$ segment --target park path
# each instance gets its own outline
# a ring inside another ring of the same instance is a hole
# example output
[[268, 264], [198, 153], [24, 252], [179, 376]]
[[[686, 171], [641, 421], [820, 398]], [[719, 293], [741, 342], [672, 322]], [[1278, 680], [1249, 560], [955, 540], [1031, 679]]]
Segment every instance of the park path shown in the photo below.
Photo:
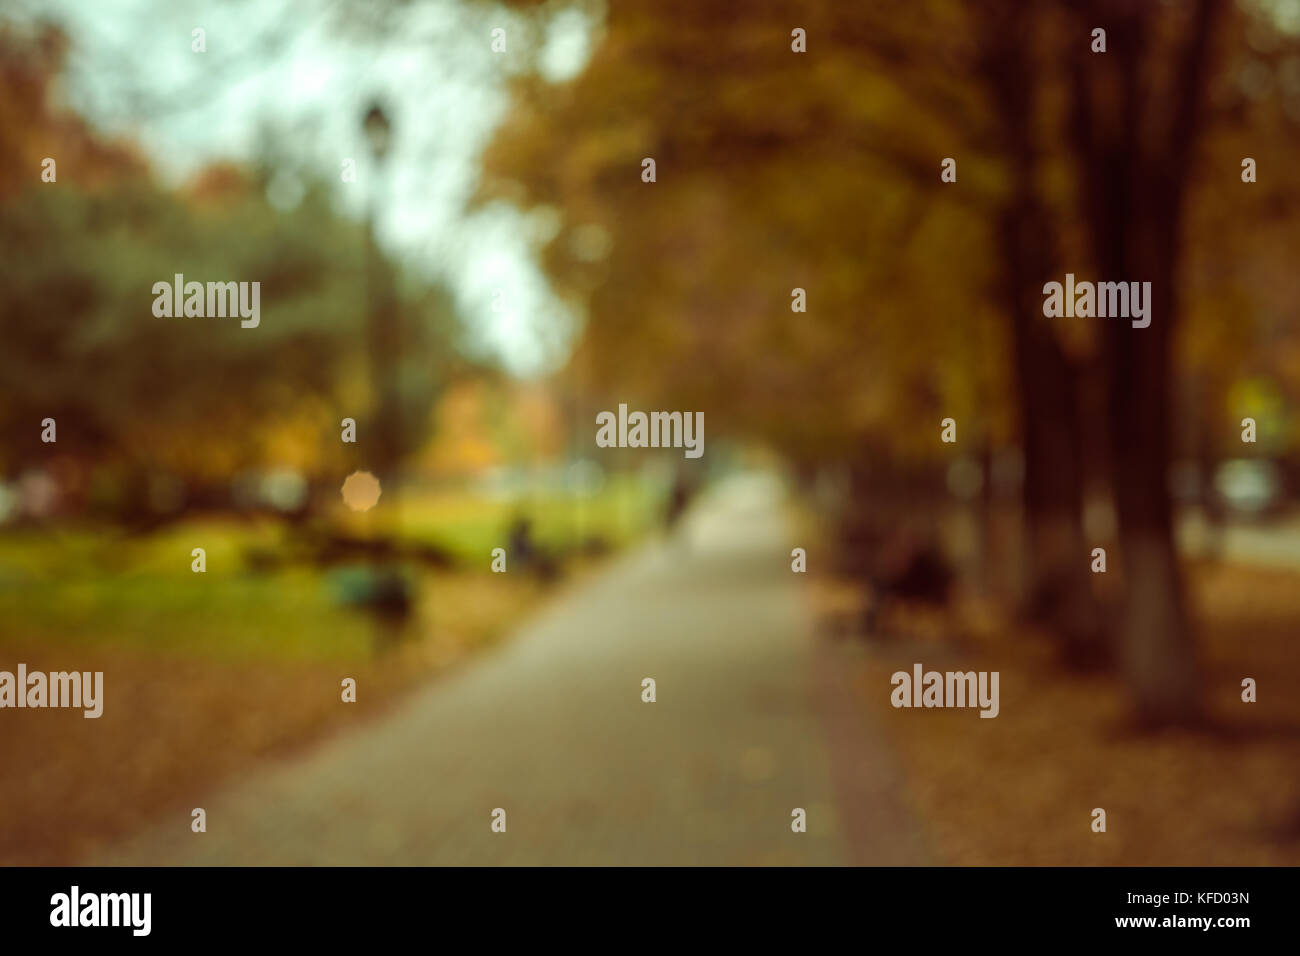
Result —
[[[790, 569], [790, 540], [775, 481], [753, 474], [729, 479], [698, 504], [675, 539], [650, 543], [568, 593], [503, 645], [459, 672], [419, 690], [386, 717], [327, 741], [302, 756], [263, 769], [223, 792], [194, 800], [207, 809], [207, 833], [192, 834], [188, 811], [137, 836], [91, 862], [112, 864], [303, 865], [682, 864], [906, 864], [926, 861], [916, 826], [900, 806], [894, 761], [849, 686], [853, 650], [814, 637], [801, 581]], [[807, 833], [791, 832], [791, 811], [800, 806], [808, 813]], [[507, 832], [492, 833], [489, 816], [497, 806], [507, 811]], [[657, 703], [641, 702], [641, 681], [657, 680]]]

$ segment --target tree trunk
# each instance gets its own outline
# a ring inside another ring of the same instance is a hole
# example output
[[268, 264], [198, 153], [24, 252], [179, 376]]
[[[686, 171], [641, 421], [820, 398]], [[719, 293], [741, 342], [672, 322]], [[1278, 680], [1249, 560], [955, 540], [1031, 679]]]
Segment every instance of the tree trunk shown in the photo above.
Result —
[[[1172, 349], [1179, 313], [1176, 279], [1188, 170], [1200, 128], [1213, 24], [1221, 7], [1221, 0], [1196, 0], [1171, 65], [1176, 81], [1166, 102], [1146, 101], [1143, 67], [1157, 55], [1152, 51], [1153, 17], [1177, 16], [1138, 4], [1115, 10], [1109, 26], [1109, 51], [1101, 59], [1076, 47], [1072, 59], [1070, 128], [1075, 138], [1080, 203], [1100, 281], [1151, 282], [1148, 328], [1135, 328], [1124, 318], [1102, 318], [1113, 485], [1126, 589], [1120, 632], [1120, 662], [1135, 698], [1138, 719], [1152, 725], [1191, 723], [1201, 716], [1200, 680], [1173, 533], [1173, 508], [1169, 488], [1172, 439]], [[1074, 8], [1076, 30], [1082, 30], [1096, 11]]]
[[1152, 278], [1152, 302], [1159, 310], [1148, 329], [1134, 329], [1126, 322], [1112, 320], [1105, 338], [1110, 375], [1108, 415], [1112, 446], [1114, 492], [1126, 594], [1119, 634], [1121, 667], [1134, 694], [1139, 720], [1152, 725], [1193, 722], [1200, 713], [1200, 681], [1173, 533], [1173, 509], [1169, 489], [1171, 430], [1170, 343], [1175, 308], [1171, 266], [1167, 259], [1160, 276]]
[[1011, 186], [999, 217], [998, 228], [1004, 299], [1010, 312], [1016, 384], [1024, 453], [1023, 500], [1028, 550], [1026, 609], [1031, 619], [1047, 627], [1058, 637], [1065, 661], [1075, 668], [1090, 669], [1108, 663], [1109, 653], [1089, 577], [1089, 549], [1083, 540], [1083, 438], [1077, 402], [1076, 371], [1041, 313], [1041, 288], [1055, 273], [1055, 257], [1047, 212], [1038, 198], [1039, 159], [1033, 135], [1035, 83], [1027, 59], [1036, 26], [1030, 11], [1009, 2], [996, 9], [998, 15], [985, 18], [979, 69], [997, 109], [998, 133]]
[[1017, 386], [1024, 450], [1023, 502], [1029, 554], [1028, 587], [1025, 605], [1031, 619], [1049, 628], [1057, 636], [1065, 662], [1078, 669], [1092, 669], [1109, 663], [1108, 647], [1089, 579], [1089, 555], [1082, 529], [1083, 485], [1082, 435], [1077, 404], [1075, 371], [1040, 314], [1040, 290], [1044, 279], [1043, 255], [1034, 237], [1039, 222], [1028, 208], [1010, 209], [1004, 220], [1003, 260], [1010, 284], [1021, 293], [1010, 297]]

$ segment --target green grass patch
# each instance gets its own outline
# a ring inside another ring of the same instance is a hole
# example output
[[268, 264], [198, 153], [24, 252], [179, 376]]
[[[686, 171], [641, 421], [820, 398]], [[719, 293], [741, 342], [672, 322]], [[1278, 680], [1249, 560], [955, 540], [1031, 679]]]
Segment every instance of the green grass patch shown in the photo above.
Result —
[[[286, 529], [279, 521], [203, 518], [174, 524], [152, 535], [128, 538], [111, 526], [80, 525], [14, 529], [0, 535], [0, 633], [38, 642], [103, 642], [218, 658], [293, 660], [346, 660], [372, 654], [374, 625], [368, 614], [342, 605], [328, 569], [289, 565], [270, 570], [251, 570], [244, 556], [250, 551], [285, 551]], [[576, 553], [585, 543], [598, 538], [614, 549], [630, 543], [655, 521], [657, 502], [636, 481], [615, 478], [597, 496], [581, 499], [552, 494], [511, 502], [468, 494], [409, 495], [401, 504], [402, 538], [441, 546], [466, 569], [488, 573], [492, 548], [507, 546], [508, 527], [518, 513], [530, 516], [538, 545], [560, 556]], [[439, 574], [416, 570], [421, 588], [433, 588], [438, 601], [484, 601], [482, 590], [439, 585]], [[191, 551], [205, 548], [207, 572], [191, 571]]]

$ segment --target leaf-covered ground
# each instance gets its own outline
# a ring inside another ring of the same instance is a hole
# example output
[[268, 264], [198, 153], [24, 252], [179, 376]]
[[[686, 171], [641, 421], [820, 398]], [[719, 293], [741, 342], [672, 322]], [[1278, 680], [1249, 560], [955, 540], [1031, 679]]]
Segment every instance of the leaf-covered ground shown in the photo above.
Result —
[[[1196, 607], [1208, 702], [1218, 730], [1144, 735], [1131, 731], [1124, 688], [1115, 678], [1073, 676], [1056, 667], [1044, 643], [991, 614], [963, 649], [949, 643], [901, 638], [874, 643], [859, 678], [863, 699], [892, 736], [907, 776], [907, 796], [942, 862], [966, 865], [1300, 865], [1300, 664], [1295, 626], [1300, 617], [1300, 574], [1235, 566], [1200, 565], [1190, 570], [1189, 591]], [[889, 702], [890, 675], [919, 661], [932, 670], [999, 670], [1002, 711], [996, 719], [981, 719], [973, 709], [894, 709]], [[1258, 681], [1258, 702], [1240, 700], [1244, 677]], [[1106, 833], [1091, 831], [1093, 809], [1107, 811]]]

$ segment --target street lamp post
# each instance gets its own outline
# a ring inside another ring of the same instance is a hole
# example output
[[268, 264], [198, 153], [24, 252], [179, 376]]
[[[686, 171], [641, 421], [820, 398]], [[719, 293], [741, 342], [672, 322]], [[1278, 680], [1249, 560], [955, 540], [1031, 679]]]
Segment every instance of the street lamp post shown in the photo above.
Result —
[[377, 244], [376, 229], [385, 164], [391, 139], [391, 123], [381, 106], [375, 102], [365, 114], [361, 125], [374, 159], [375, 176], [370, 191], [366, 226], [368, 314], [367, 327], [372, 393], [375, 403], [371, 428], [376, 450], [374, 466], [385, 492], [396, 498], [396, 468], [400, 455], [401, 433], [399, 375], [399, 323], [392, 279]]
[[[374, 415], [368, 429], [375, 448], [372, 464], [393, 517], [394, 535], [401, 525], [397, 473], [401, 450], [400, 386], [399, 379], [400, 345], [399, 315], [393, 279], [377, 244], [376, 225], [380, 203], [380, 191], [385, 183], [384, 166], [391, 139], [391, 122], [377, 102], [366, 111], [361, 125], [374, 161], [374, 182], [370, 188], [366, 227], [367, 334]], [[384, 558], [387, 549], [381, 538], [372, 541], [371, 576], [366, 603], [375, 615], [379, 651], [400, 639], [412, 600], [409, 585], [400, 570]]]
[[373, 103], [370, 107], [363, 119], [363, 129], [374, 156], [377, 160], [381, 160], [386, 156], [391, 128], [391, 123], [379, 103]]

